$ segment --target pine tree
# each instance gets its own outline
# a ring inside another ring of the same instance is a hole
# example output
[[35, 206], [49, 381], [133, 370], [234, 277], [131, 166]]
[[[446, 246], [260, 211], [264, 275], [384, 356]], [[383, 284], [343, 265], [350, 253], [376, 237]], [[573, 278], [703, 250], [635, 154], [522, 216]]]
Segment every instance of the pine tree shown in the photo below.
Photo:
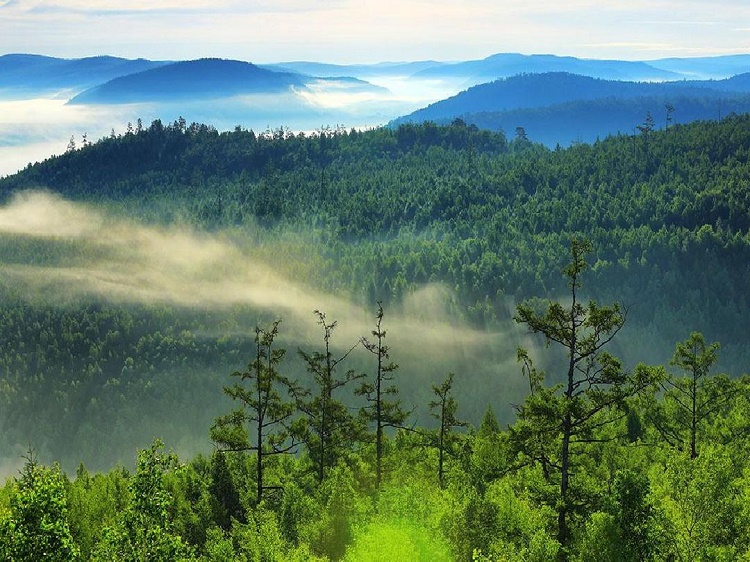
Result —
[[446, 456], [452, 454], [455, 443], [455, 437], [452, 430], [457, 427], [466, 427], [466, 423], [458, 419], [456, 415], [458, 407], [457, 401], [451, 394], [454, 374], [450, 373], [446, 379], [438, 386], [433, 385], [432, 389], [437, 398], [429, 403], [432, 416], [439, 421], [439, 426], [433, 446], [438, 449], [438, 481], [441, 488], [445, 487], [445, 466]]
[[519, 356], [523, 361], [531, 383], [531, 393], [523, 403], [517, 407], [518, 422], [511, 430], [511, 436], [522, 455], [542, 465], [549, 479], [558, 478], [558, 496], [555, 501], [557, 516], [557, 538], [560, 544], [559, 558], [567, 561], [571, 541], [570, 518], [575, 509], [571, 487], [571, 476], [576, 468], [576, 459], [584, 446], [595, 439], [595, 431], [622, 418], [625, 414], [618, 409], [627, 397], [653, 383], [651, 370], [639, 367], [632, 377], [624, 372], [619, 361], [604, 350], [624, 325], [627, 311], [619, 305], [601, 306], [591, 300], [586, 306], [580, 302], [581, 276], [587, 267], [586, 256], [593, 249], [588, 241], [573, 240], [571, 244], [571, 261], [563, 270], [571, 293], [568, 307], [556, 302], [549, 302], [545, 310], [538, 310], [530, 301], [518, 305], [515, 321], [527, 325], [529, 332], [543, 335], [548, 346], [555, 342], [563, 348], [566, 358], [563, 368], [563, 384], [552, 387], [543, 387], [543, 376], [534, 369], [527, 353], [521, 349]]
[[305, 443], [314, 465], [319, 484], [324, 481], [328, 470], [334, 467], [347, 449], [360, 438], [361, 428], [344, 403], [333, 395], [351, 382], [363, 377], [350, 369], [339, 378], [338, 367], [361, 342], [358, 342], [342, 355], [336, 358], [331, 349], [331, 338], [338, 322], [328, 322], [324, 312], [314, 311], [323, 330], [324, 351], [315, 351], [311, 353], [300, 350], [299, 354], [306, 364], [307, 370], [312, 378], [312, 384], [305, 389], [296, 384], [292, 390], [296, 398], [297, 408], [307, 417], [296, 427], [296, 433]]
[[376, 487], [380, 489], [383, 471], [384, 442], [385, 438], [384, 432], [386, 428], [397, 428], [403, 425], [409, 414], [401, 408], [400, 401], [388, 400], [398, 394], [398, 387], [389, 384], [394, 380], [394, 373], [398, 369], [398, 365], [389, 360], [389, 347], [384, 343], [386, 332], [382, 325], [384, 313], [382, 303], [378, 301], [378, 308], [376, 314], [376, 328], [372, 331], [373, 341], [363, 337], [361, 341], [365, 349], [377, 357], [377, 365], [374, 380], [363, 382], [356, 393], [365, 396], [368, 404], [361, 409], [361, 415], [367, 423], [375, 423], [376, 467]]
[[[296, 443], [287, 429], [295, 410], [293, 402], [283, 400], [281, 390], [289, 390], [291, 383], [278, 373], [278, 367], [285, 356], [285, 349], [274, 348], [274, 342], [278, 334], [280, 320], [273, 323], [272, 328], [266, 331], [257, 326], [255, 332], [256, 356], [245, 371], [237, 371], [230, 375], [241, 380], [232, 386], [224, 388], [224, 392], [233, 399], [240, 402], [240, 408], [217, 419], [211, 433], [213, 440], [226, 450], [233, 451], [254, 451], [256, 455], [256, 502], [261, 503], [264, 490], [278, 487], [267, 485], [264, 480], [265, 461], [269, 456], [288, 453], [294, 450]], [[251, 442], [248, 426], [254, 434], [254, 442]]]
[[648, 397], [646, 408], [646, 420], [651, 423], [665, 442], [669, 445], [681, 451], [688, 451], [692, 459], [697, 458], [699, 453], [699, 443], [707, 425], [715, 418], [731, 409], [735, 398], [740, 393], [741, 385], [737, 381], [733, 381], [726, 375], [710, 375], [710, 370], [718, 358], [719, 343], [706, 344], [703, 334], [694, 331], [685, 341], [677, 344], [670, 365], [684, 371], [687, 376], [668, 374], [661, 383], [664, 392], [663, 399], [659, 402], [652, 396]]

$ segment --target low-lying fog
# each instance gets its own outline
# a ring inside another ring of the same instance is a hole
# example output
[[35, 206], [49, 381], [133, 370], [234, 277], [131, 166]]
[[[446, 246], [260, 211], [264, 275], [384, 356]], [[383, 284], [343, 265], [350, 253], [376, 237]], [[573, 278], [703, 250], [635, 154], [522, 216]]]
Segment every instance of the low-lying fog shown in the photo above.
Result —
[[367, 79], [380, 89], [370, 89], [327, 81], [312, 84], [306, 89], [283, 95], [254, 95], [186, 103], [99, 105], [66, 105], [71, 93], [53, 94], [33, 99], [8, 99], [0, 90], [0, 177], [13, 174], [27, 165], [64, 152], [72, 137], [79, 146], [85, 133], [90, 142], [112, 134], [124, 134], [129, 123], [135, 124], [140, 117], [146, 127], [156, 118], [167, 124], [183, 116], [189, 123], [196, 122], [211, 125], [222, 131], [234, 129], [237, 125], [257, 131], [282, 127], [295, 131], [312, 131], [322, 127], [340, 125], [362, 129], [384, 125], [395, 118], [457, 93], [462, 84], [433, 80], [415, 80], [408, 77], [384, 75]]
[[[289, 351], [282, 369], [305, 383], [305, 369], [295, 350], [320, 350], [322, 345], [322, 332], [313, 311], [324, 311], [329, 322], [338, 322], [331, 344], [336, 355], [344, 354], [364, 336], [369, 336], [375, 326], [375, 308], [361, 305], [347, 294], [328, 294], [296, 275], [298, 252], [288, 251], [284, 234], [205, 233], [178, 226], [163, 227], [147, 226], [135, 219], [98, 208], [68, 201], [44, 191], [19, 193], [0, 209], [0, 240], [11, 247], [29, 247], [39, 251], [25, 257], [22, 250], [9, 257], [0, 254], [0, 284], [17, 297], [42, 306], [72, 306], [99, 301], [113, 306], [148, 305], [167, 306], [177, 311], [206, 311], [209, 318], [220, 318], [239, 308], [257, 311], [257, 319], [248, 318], [246, 326], [232, 326], [230, 335], [221, 321], [205, 327], [205, 338], [240, 336], [252, 341], [256, 322], [264, 326], [267, 318], [283, 318], [278, 344]], [[477, 424], [488, 405], [492, 405], [502, 421], [512, 420], [512, 405], [522, 401], [527, 385], [516, 362], [516, 347], [538, 344], [512, 323], [493, 331], [476, 329], [461, 321], [453, 311], [455, 296], [443, 285], [433, 284], [419, 288], [401, 302], [386, 306], [384, 322], [392, 360], [400, 365], [396, 380], [404, 404], [415, 412], [412, 421], [428, 427], [434, 425], [427, 406], [433, 398], [432, 388], [453, 371], [460, 417]], [[221, 386], [229, 383], [228, 371], [206, 373], [206, 386], [213, 388], [202, 395], [188, 397], [180, 410], [188, 417], [199, 411], [200, 427], [193, 432], [164, 427], [145, 418], [132, 423], [130, 440], [144, 447], [152, 435], [162, 435], [184, 455], [210, 449], [207, 433], [213, 418], [223, 413]], [[115, 442], [108, 450], [81, 459], [78, 443], [71, 436], [64, 465], [74, 467], [79, 460], [100, 467], [128, 458]], [[373, 358], [360, 346], [347, 361], [344, 368], [372, 374]], [[312, 236], [306, 254], [320, 250]], [[94, 423], [81, 412], [81, 426]], [[111, 412], [113, 425], [121, 412]], [[44, 451], [45, 444], [33, 443]], [[244, 363], [231, 368], [243, 369]]]
[[[339, 322], [342, 339], [351, 340], [369, 334], [373, 328], [374, 312], [355, 304], [345, 295], [330, 295], [287, 276], [282, 239], [263, 241], [267, 245], [278, 245], [273, 264], [267, 261], [268, 249], [256, 250], [251, 242], [221, 233], [208, 234], [179, 227], [162, 228], [142, 225], [132, 219], [117, 216], [87, 205], [67, 201], [56, 195], [41, 191], [18, 193], [8, 204], [0, 208], [0, 235], [41, 239], [48, 245], [47, 255], [59, 254], [59, 259], [49, 258], [41, 265], [37, 259], [32, 263], [7, 262], [0, 257], [0, 277], [7, 283], [23, 288], [23, 294], [34, 300], [52, 294], [56, 300], [96, 298], [115, 303], [164, 304], [180, 307], [220, 309], [246, 305], [284, 317], [286, 329], [304, 341], [318, 341], [320, 332], [311, 313], [318, 308]], [[452, 356], [476, 355], [480, 349], [496, 349], [500, 344], [511, 351], [507, 359], [515, 363], [515, 348], [518, 338], [509, 346], [506, 335], [475, 330], [446, 314], [453, 295], [441, 285], [430, 285], [417, 290], [394, 310], [387, 310], [386, 323], [393, 346], [403, 355], [417, 350], [417, 355], [452, 364]]]

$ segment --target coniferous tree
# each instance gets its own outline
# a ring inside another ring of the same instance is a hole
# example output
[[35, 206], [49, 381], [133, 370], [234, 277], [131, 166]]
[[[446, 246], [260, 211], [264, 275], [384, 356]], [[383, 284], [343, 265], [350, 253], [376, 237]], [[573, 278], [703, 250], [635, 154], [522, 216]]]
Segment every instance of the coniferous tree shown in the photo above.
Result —
[[31, 450], [26, 457], [15, 492], [10, 501], [10, 512], [6, 514], [0, 512], [0, 559], [22, 562], [32, 562], [38, 560], [45, 560], [65, 562], [79, 559], [79, 549], [73, 539], [68, 519], [68, 510], [65, 489], [65, 478], [59, 466], [47, 467], [39, 464]]
[[459, 420], [457, 416], [458, 403], [451, 393], [454, 374], [450, 373], [446, 379], [438, 386], [432, 385], [433, 393], [438, 397], [429, 403], [432, 416], [439, 421], [439, 426], [433, 446], [438, 449], [438, 481], [441, 488], [445, 486], [445, 466], [446, 456], [452, 454], [455, 443], [454, 428], [467, 426], [466, 422]]
[[[530, 301], [518, 305], [515, 321], [527, 325], [529, 332], [544, 335], [547, 345], [555, 343], [562, 347], [566, 356], [563, 368], [563, 384], [552, 387], [543, 387], [538, 372], [530, 375], [533, 391], [517, 409], [519, 422], [511, 429], [511, 436], [523, 454], [540, 463], [558, 479], [558, 494], [554, 504], [557, 514], [557, 538], [560, 544], [559, 559], [568, 560], [571, 539], [570, 519], [575, 509], [571, 480], [581, 448], [596, 438], [595, 431], [622, 418], [624, 414], [618, 408], [626, 398], [652, 383], [651, 370], [639, 367], [632, 377], [624, 372], [619, 360], [602, 349], [615, 337], [625, 323], [626, 311], [619, 305], [601, 306], [591, 300], [586, 306], [580, 302], [581, 276], [587, 267], [586, 254], [592, 251], [590, 242], [573, 240], [571, 244], [571, 261], [563, 270], [571, 292], [570, 304], [566, 306], [556, 302], [549, 302], [545, 310], [538, 310]], [[528, 355], [521, 351], [521, 356], [528, 360]], [[551, 451], [555, 457], [547, 458]]]
[[[248, 387], [236, 382], [232, 387], [225, 387], [223, 391], [233, 399], [241, 402], [241, 408], [217, 419], [211, 433], [214, 441], [229, 451], [254, 451], [256, 455], [256, 502], [261, 503], [264, 490], [278, 487], [266, 485], [264, 481], [265, 460], [268, 456], [290, 453], [297, 445], [287, 429], [289, 422], [295, 411], [294, 404], [283, 399], [280, 389], [289, 389], [291, 382], [278, 373], [278, 365], [282, 362], [286, 349], [272, 347], [278, 334], [279, 319], [268, 332], [257, 326], [255, 332], [256, 356], [245, 371], [238, 371], [231, 374], [244, 382], [249, 382]], [[252, 441], [247, 427], [254, 433]]]
[[212, 501], [211, 507], [214, 521], [227, 533], [231, 528], [233, 519], [243, 524], [246, 520], [238, 491], [227, 462], [226, 453], [215, 450], [211, 458], [210, 471], [210, 482], [208, 488]]
[[389, 357], [389, 347], [384, 343], [386, 332], [382, 325], [384, 313], [382, 303], [378, 302], [378, 308], [376, 314], [376, 328], [372, 331], [373, 341], [363, 337], [361, 341], [365, 349], [377, 357], [377, 365], [374, 380], [363, 382], [356, 393], [365, 396], [368, 404], [361, 409], [361, 415], [369, 423], [375, 423], [376, 469], [376, 487], [380, 489], [383, 471], [384, 442], [385, 438], [384, 432], [387, 427], [397, 428], [402, 426], [408, 415], [401, 407], [400, 401], [388, 400], [398, 394], [398, 388], [390, 383], [395, 379], [393, 375], [398, 368], [397, 364], [391, 361]]
[[726, 375], [709, 375], [710, 370], [718, 358], [719, 343], [706, 344], [704, 337], [700, 332], [693, 332], [685, 341], [677, 344], [670, 365], [678, 368], [687, 373], [684, 377], [673, 375], [666, 376], [661, 384], [664, 391], [663, 399], [658, 403], [654, 397], [650, 397], [646, 409], [646, 419], [652, 423], [661, 437], [667, 444], [680, 450], [688, 451], [692, 460], [698, 456], [701, 433], [709, 422], [718, 415], [731, 409], [734, 397], [740, 392], [741, 386], [739, 382], [730, 380]]
[[333, 395], [349, 383], [363, 377], [352, 370], [346, 371], [342, 376], [338, 376], [338, 367], [361, 342], [358, 342], [342, 355], [336, 358], [331, 348], [331, 338], [338, 322], [328, 322], [325, 313], [315, 310], [319, 325], [323, 328], [323, 351], [314, 351], [309, 353], [299, 349], [299, 356], [304, 360], [308, 372], [312, 378], [312, 388], [305, 388], [295, 385], [292, 390], [296, 397], [297, 407], [306, 417], [297, 425], [296, 432], [305, 443], [314, 465], [319, 484], [324, 481], [328, 470], [335, 466], [347, 448], [360, 438], [361, 428], [344, 403]]
[[127, 562], [149, 562], [155, 560], [192, 560], [192, 550], [176, 532], [172, 510], [174, 499], [167, 489], [165, 481], [167, 474], [178, 469], [178, 460], [175, 454], [162, 452], [163, 444], [156, 439], [150, 448], [138, 451], [136, 471], [129, 483], [131, 500], [114, 525], [106, 527], [102, 532], [102, 537], [91, 558], [98, 561]]

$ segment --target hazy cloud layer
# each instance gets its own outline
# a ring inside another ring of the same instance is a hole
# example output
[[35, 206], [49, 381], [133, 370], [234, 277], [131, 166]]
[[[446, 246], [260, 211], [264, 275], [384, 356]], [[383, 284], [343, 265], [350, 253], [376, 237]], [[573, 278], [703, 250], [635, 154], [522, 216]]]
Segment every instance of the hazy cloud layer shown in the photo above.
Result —
[[227, 0], [210, 3], [196, 0], [156, 2], [86, 2], [82, 0], [17, 0], [0, 4], [0, 52], [33, 52], [72, 57], [107, 53], [121, 56], [166, 59], [186, 59], [215, 56], [260, 62], [307, 59], [329, 62], [368, 62], [425, 59], [452, 60], [483, 57], [496, 52], [550, 53], [599, 58], [649, 59], [675, 55], [722, 54], [750, 51], [750, 40], [745, 29], [750, 18], [750, 8], [746, 2], [723, 0], [712, 2], [663, 0], [655, 2], [645, 0], [600, 2], [577, 0], [561, 3], [548, 0], [507, 1], [473, 0], [462, 3], [446, 1], [344, 0], [323, 2], [296, 0], [243, 2]]
[[342, 82], [320, 81], [308, 88], [284, 95], [264, 95], [256, 94], [226, 98], [219, 104], [204, 101], [150, 104], [94, 105], [66, 105], [66, 100], [76, 92], [60, 92], [52, 95], [52, 99], [3, 100], [0, 91], [0, 177], [14, 173], [25, 166], [65, 151], [71, 138], [80, 146], [83, 134], [91, 141], [108, 136], [113, 129], [116, 134], [124, 134], [128, 122], [135, 123], [139, 117], [147, 127], [154, 118], [169, 124], [182, 116], [188, 121], [210, 124], [220, 130], [231, 130], [237, 125], [257, 131], [286, 126], [295, 131], [311, 131], [326, 125], [342, 124], [347, 127], [366, 128], [381, 125], [430, 103], [457, 93], [460, 84], [439, 81], [413, 80], [389, 76], [377, 78], [371, 82], [387, 89], [383, 91], [361, 91]]
[[[175, 228], [147, 227], [44, 192], [26, 192], [18, 195], [0, 210], [0, 236], [28, 237], [47, 242], [47, 254], [54, 255], [59, 246], [61, 258], [42, 265], [0, 262], [0, 280], [23, 289], [30, 299], [52, 295], [53, 300], [95, 298], [117, 303], [158, 303], [190, 308], [225, 309], [242, 304], [289, 320], [284, 323], [303, 339], [317, 339], [319, 330], [311, 313], [318, 308], [338, 321], [348, 340], [371, 333], [373, 312], [354, 305], [344, 296], [327, 295], [283, 274], [285, 263], [270, 264], [251, 245], [234, 242], [225, 237]], [[499, 335], [474, 331], [452, 318], [448, 307], [453, 295], [437, 284], [417, 291], [396, 310], [388, 311], [388, 324], [405, 349], [431, 350], [431, 356], [446, 357], [468, 348], [497, 346]], [[281, 249], [273, 255], [285, 255]]]
[[[332, 343], [335, 353], [343, 353], [373, 331], [375, 310], [356, 305], [343, 294], [329, 295], [283, 273], [296, 269], [282, 262], [286, 254], [283, 238], [263, 241], [264, 249], [257, 251], [249, 239], [245, 241], [182, 229], [149, 227], [43, 192], [22, 193], [0, 209], [0, 241], [8, 245], [25, 238], [44, 245], [45, 262], [8, 260], [0, 254], [0, 284], [33, 301], [52, 304], [103, 301], [115, 304], [157, 304], [219, 312], [240, 307], [258, 311], [258, 323], [271, 318], [283, 318], [281, 344], [289, 349], [320, 349], [322, 332], [313, 311], [320, 310], [337, 326]], [[450, 372], [456, 373], [456, 393], [465, 399], [462, 408], [475, 424], [490, 403], [502, 420], [511, 421], [513, 404], [522, 400], [526, 387], [515, 360], [517, 345], [531, 346], [535, 344], [521, 329], [509, 322], [504, 330], [491, 332], [473, 329], [460, 320], [453, 304], [455, 297], [444, 286], [432, 285], [419, 289], [401, 303], [387, 306], [384, 325], [393, 359], [400, 365], [399, 385], [408, 404], [416, 406], [419, 419], [429, 419], [425, 409], [432, 395], [431, 386], [440, 382]], [[371, 358], [361, 347], [355, 354], [353, 367], [370, 370]], [[254, 323], [238, 334], [253, 338]], [[212, 338], [226, 335], [223, 327], [215, 326]], [[262, 256], [273, 256], [273, 264]]]
[[[246, 326], [232, 322], [231, 335], [253, 338], [255, 322], [265, 325], [271, 318], [283, 318], [278, 344], [289, 350], [284, 371], [305, 383], [305, 368], [295, 352], [298, 348], [310, 351], [322, 349], [322, 331], [313, 310], [325, 311], [329, 323], [337, 321], [331, 350], [339, 357], [356, 346], [343, 368], [372, 374], [375, 359], [358, 344], [362, 336], [369, 336], [374, 327], [375, 308], [357, 306], [343, 294], [329, 295], [289, 275], [300, 266], [283, 262], [286, 256], [298, 256], [304, 252], [288, 250], [286, 239], [298, 244], [299, 234], [258, 234], [209, 234], [177, 227], [157, 228], [83, 204], [73, 203], [45, 191], [21, 193], [0, 208], [0, 286], [38, 305], [69, 306], [101, 301], [114, 305], [169, 305], [179, 317], [180, 309], [212, 311], [203, 322], [200, 337], [220, 337], [228, 335], [220, 313], [243, 309], [236, 322], [248, 322]], [[513, 404], [522, 400], [526, 387], [515, 360], [516, 345], [531, 343], [519, 328], [510, 325], [503, 331], [488, 332], [470, 328], [455, 314], [454, 295], [442, 285], [429, 285], [417, 290], [402, 303], [387, 305], [384, 323], [392, 359], [400, 365], [397, 382], [406, 407], [415, 410], [413, 421], [431, 426], [427, 405], [434, 397], [431, 389], [451, 372], [455, 373], [454, 391], [459, 400], [461, 418], [477, 423], [490, 403], [502, 421], [511, 421]], [[201, 439], [167, 427], [155, 426], [147, 429], [148, 436], [161, 431], [181, 440], [177, 446], [184, 454], [193, 453]], [[0, 456], [0, 476], [14, 471], [24, 448], [20, 445]], [[219, 398], [226, 373], [208, 373], [216, 389], [216, 396], [200, 398], [202, 406]], [[76, 462], [94, 463], [113, 462], [110, 458], [79, 459], [72, 440], [69, 451]], [[315, 252], [315, 244], [310, 242], [306, 257]]]
[[135, 122], [138, 117], [146, 118], [155, 113], [146, 106], [72, 106], [66, 105], [67, 98], [53, 99], [3, 100], [0, 95], [0, 177], [14, 173], [29, 163], [33, 163], [54, 155], [64, 153], [72, 136], [79, 145], [85, 132], [90, 142], [107, 135], [115, 128], [120, 134], [125, 132], [128, 121]]

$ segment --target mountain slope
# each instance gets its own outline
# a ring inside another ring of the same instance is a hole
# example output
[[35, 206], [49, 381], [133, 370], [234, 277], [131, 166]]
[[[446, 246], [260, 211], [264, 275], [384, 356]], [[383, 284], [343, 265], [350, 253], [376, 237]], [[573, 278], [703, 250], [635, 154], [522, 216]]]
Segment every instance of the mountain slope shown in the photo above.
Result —
[[742, 54], [738, 55], [729, 55], [710, 57], [682, 58], [669, 58], [646, 61], [651, 66], [664, 70], [681, 74], [687, 78], [704, 79], [719, 79], [750, 72], [750, 55]]
[[[221, 134], [206, 127], [153, 124], [139, 133], [106, 140], [34, 166], [0, 182], [0, 193], [7, 195], [23, 188], [43, 186], [72, 199], [115, 204], [137, 215], [160, 221], [179, 215], [207, 229], [256, 224], [293, 226], [317, 225], [325, 234], [321, 247], [310, 248], [305, 279], [323, 287], [352, 293], [356, 299], [397, 300], [422, 283], [443, 282], [455, 289], [467, 315], [489, 323], [504, 319], [504, 300], [560, 291], [558, 271], [570, 236], [592, 238], [599, 261], [591, 283], [607, 298], [639, 303], [633, 322], [643, 333], [670, 347], [683, 336], [686, 324], [726, 343], [726, 357], [750, 359], [741, 335], [750, 331], [750, 316], [745, 295], [750, 279], [750, 163], [750, 116], [734, 116], [719, 122], [702, 122], [553, 151], [527, 142], [505, 142], [504, 137], [457, 123], [451, 126], [415, 125], [357, 133], [336, 132], [319, 136], [290, 136], [280, 132], [259, 137], [247, 130]], [[641, 340], [639, 350], [650, 349], [653, 344]]]
[[719, 81], [684, 81], [659, 83], [625, 82], [599, 79], [565, 73], [546, 73], [542, 74], [525, 74], [472, 87], [463, 92], [393, 121], [394, 125], [407, 122], [433, 121], [445, 124], [456, 118], [493, 130], [513, 131], [517, 127], [525, 127], [531, 139], [553, 147], [557, 144], [566, 145], [575, 140], [590, 142], [611, 134], [630, 133], [650, 114], [662, 124], [666, 105], [672, 106], [675, 112], [669, 117], [674, 122], [686, 123], [695, 120], [720, 118], [730, 113], [742, 113], [750, 111], [750, 73]]
[[413, 121], [443, 119], [470, 113], [539, 108], [574, 101], [585, 101], [609, 98], [614, 99], [632, 99], [640, 97], [669, 96], [718, 98], [726, 96], [726, 91], [741, 94], [750, 94], [750, 74], [719, 81], [687, 81], [660, 83], [631, 82], [607, 80], [561, 72], [537, 74], [523, 74], [472, 87], [450, 98], [432, 104], [400, 119]]
[[65, 59], [27, 54], [9, 54], [0, 56], [0, 87], [5, 95], [12, 92], [29, 93], [43, 93], [64, 90], [79, 91], [118, 77], [160, 67], [168, 62], [139, 59], [133, 60], [107, 56], [101, 56], [76, 59]]
[[70, 104], [109, 104], [163, 101], [170, 102], [185, 99], [228, 97], [234, 95], [253, 93], [278, 93], [288, 91], [291, 87], [304, 85], [303, 79], [295, 74], [270, 71], [245, 62], [219, 59], [201, 59], [197, 60], [173, 63], [149, 70], [116, 78], [108, 82], [85, 91], [70, 100]]
[[[201, 393], [192, 357], [224, 357], [235, 343], [216, 346], [203, 336], [213, 333], [204, 323], [181, 325], [174, 319], [182, 308], [203, 319], [205, 305], [228, 331], [235, 330], [236, 296], [247, 295], [266, 312], [245, 309], [246, 323], [283, 314], [285, 333], [299, 329], [296, 319], [340, 299], [370, 307], [381, 300], [390, 312], [407, 310], [429, 327], [388, 332], [403, 369], [410, 374], [403, 396], [424, 396], [437, 372], [461, 372], [458, 399], [470, 404], [477, 420], [490, 401], [522, 386], [514, 350], [525, 338], [511, 318], [517, 301], [530, 296], [554, 299], [568, 291], [560, 274], [572, 238], [589, 237], [595, 250], [583, 290], [599, 302], [622, 302], [629, 318], [612, 349], [628, 369], [638, 362], [666, 364], [676, 343], [695, 329], [722, 346], [717, 372], [743, 373], [750, 362], [750, 310], [747, 295], [750, 273], [750, 116], [733, 116], [718, 122], [702, 122], [554, 150], [457, 123], [446, 127], [427, 124], [361, 132], [340, 130], [297, 136], [281, 130], [259, 135], [241, 128], [225, 134], [206, 126], [153, 123], [139, 131], [106, 139], [36, 165], [0, 182], [0, 313], [5, 309], [5, 355], [19, 380], [42, 364], [50, 382], [43, 386], [33, 377], [22, 388], [45, 389], [31, 396], [72, 396], [97, 408], [59, 408], [81, 414], [85, 426], [110, 432], [110, 411], [119, 409], [120, 388], [164, 374], [152, 411], [157, 412], [174, 390], [174, 375], [187, 382], [179, 389]], [[101, 320], [101, 333], [81, 327], [88, 345], [76, 344], [81, 361], [71, 361], [69, 340], [56, 336], [55, 325], [69, 321], [44, 310], [78, 306], [83, 323], [106, 301], [108, 310], [156, 298], [156, 309], [132, 311], [133, 317], [161, 319], [167, 329], [142, 341], [140, 331], [111, 311]], [[423, 343], [435, 326], [450, 324], [445, 341], [452, 341], [450, 361], [434, 357], [440, 347]], [[254, 291], [261, 278], [277, 285], [280, 278], [292, 280], [292, 290], [268, 301]], [[12, 400], [16, 419], [28, 419], [37, 401]], [[42, 185], [57, 196], [13, 195]], [[222, 367], [204, 366], [212, 381]], [[554, 381], [559, 370], [540, 363]], [[264, 264], [281, 275], [266, 278]], [[311, 301], [297, 299], [310, 287]], [[71, 440], [52, 441], [68, 448]]]
[[[528, 138], [552, 148], [558, 145], [565, 147], [580, 142], [591, 143], [612, 135], [638, 133], [638, 127], [646, 125], [647, 116], [652, 115], [654, 129], [663, 129], [678, 123], [690, 123], [696, 121], [716, 121], [727, 115], [750, 113], [750, 95], [740, 97], [720, 98], [653, 96], [622, 100], [608, 98], [586, 101], [576, 101], [540, 108], [464, 114], [460, 118], [474, 126], [494, 131], [504, 131], [511, 134], [521, 127]], [[435, 120], [439, 124], [447, 124], [453, 119], [448, 118]], [[667, 105], [675, 109], [672, 113], [667, 111]]]
[[526, 55], [511, 53], [493, 55], [481, 60], [475, 60], [443, 65], [438, 67], [426, 69], [415, 74], [415, 77], [435, 79], [461, 79], [471, 84], [486, 82], [523, 73], [567, 72], [592, 77], [614, 80], [673, 80], [681, 78], [680, 74], [666, 70], [661, 70], [643, 62], [610, 60], [581, 59], [573, 57], [563, 57], [552, 55]]

